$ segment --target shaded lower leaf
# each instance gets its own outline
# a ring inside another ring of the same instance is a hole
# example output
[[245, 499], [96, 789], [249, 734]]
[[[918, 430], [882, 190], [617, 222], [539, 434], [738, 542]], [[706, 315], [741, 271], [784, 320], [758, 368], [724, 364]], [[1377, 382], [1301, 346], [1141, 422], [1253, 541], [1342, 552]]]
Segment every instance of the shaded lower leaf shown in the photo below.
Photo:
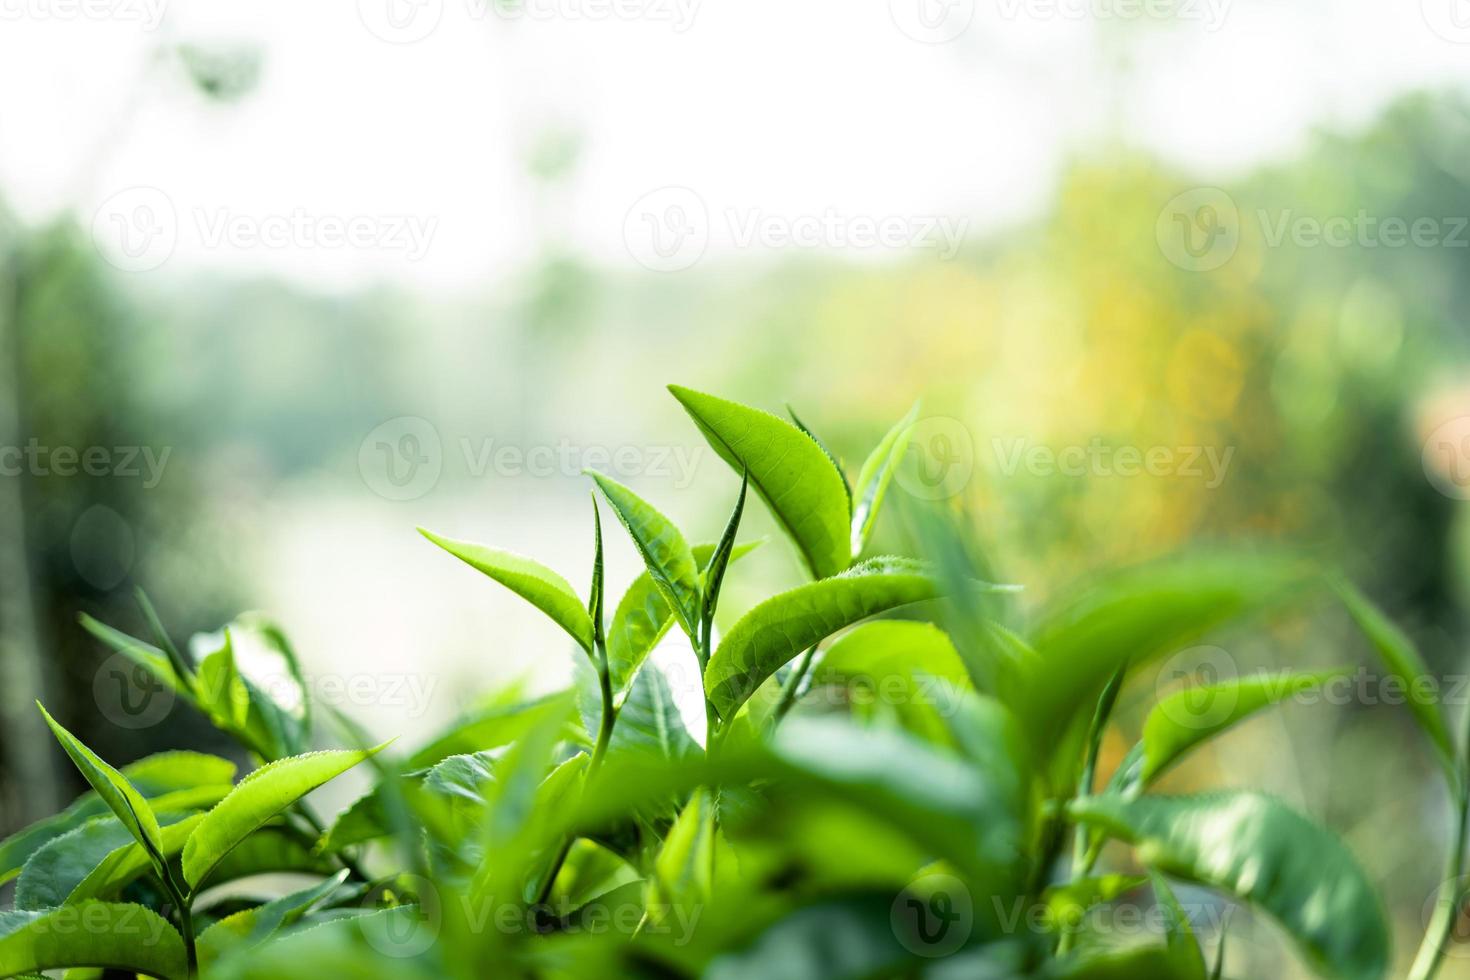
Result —
[[263, 946], [242, 949], [224, 956], [211, 972], [211, 980], [279, 980], [283, 977], [314, 977], [391, 978], [395, 980], [439, 980], [444, 972], [413, 953], [417, 947], [429, 947], [432, 942], [423, 942], [423, 913], [415, 906], [398, 906], [359, 916], [310, 925], [297, 925]]
[[1291, 598], [1309, 579], [1303, 564], [1277, 556], [1254, 557], [1226, 554], [1163, 561], [1113, 576], [1046, 618], [1035, 639], [1036, 656], [1025, 663], [1016, 700], [1020, 716], [1027, 727], [1039, 760], [1049, 759], [1064, 742], [1067, 726], [1095, 703], [1098, 694], [1125, 661], [1135, 667], [1176, 650], [1213, 629]]
[[206, 876], [202, 884], [215, 885], [261, 874], [290, 872], [323, 875], [333, 874], [339, 866], [329, 857], [316, 852], [296, 834], [284, 827], [268, 825], [252, 833], [228, 852]]
[[885, 895], [845, 899], [799, 909], [765, 930], [743, 949], [718, 956], [705, 974], [706, 980], [743, 980], [756, 977], [772, 980], [836, 980], [898, 975], [904, 965], [917, 963], [918, 956], [901, 944], [890, 923], [892, 896]]
[[[91, 898], [105, 899], [115, 897], [122, 888], [146, 872], [151, 864], [147, 851], [137, 844], [128, 844], [108, 854], [68, 895], [66, 901], [72, 903]], [[204, 816], [200, 813], [174, 820], [167, 816], [160, 816], [162, 835], [162, 855], [169, 860], [179, 853], [195, 827]]]
[[171, 925], [152, 911], [140, 905], [88, 901], [74, 905], [39, 911], [0, 912], [0, 976], [79, 967], [96, 967], [130, 971], [168, 980], [182, 980], [188, 975], [184, 942]]
[[1143, 862], [1172, 875], [1216, 887], [1245, 899], [1275, 917], [1295, 939], [1315, 968], [1351, 980], [1376, 980], [1385, 974], [1389, 961], [1390, 937], [1378, 896], [1351, 853], [1335, 835], [1269, 797], [1257, 793], [1237, 792], [1184, 797], [1146, 797], [1130, 800], [1107, 794], [1075, 801], [1068, 810], [1074, 818], [1135, 845]]
[[266, 941], [279, 931], [292, 925], [323, 901], [342, 884], [348, 872], [344, 870], [325, 881], [220, 920], [201, 933], [196, 940], [201, 968], [207, 969], [229, 951], [250, 949]]
[[[123, 767], [121, 772], [158, 812], [183, 810], [214, 805], [231, 790], [236, 767], [234, 763], [219, 757], [196, 752], [176, 751], [152, 755]], [[17, 875], [27, 860], [46, 843], [85, 824], [90, 819], [111, 812], [94, 790], [80, 796], [61, 813], [34, 823], [0, 842], [0, 885]]]
[[1172, 693], [1160, 700], [1147, 717], [1142, 738], [1143, 758], [1140, 778], [1143, 785], [1147, 785], [1194, 747], [1223, 732], [1260, 710], [1312, 689], [1350, 672], [1346, 668], [1312, 673], [1286, 672], [1234, 679], [1217, 684], [1201, 685]]
[[1452, 772], [1457, 768], [1455, 749], [1442, 707], [1437, 700], [1424, 694], [1422, 683], [1429, 675], [1422, 657], [1410, 638], [1380, 611], [1368, 598], [1346, 581], [1333, 583], [1344, 604], [1358, 626], [1371, 643], [1391, 675], [1398, 679], [1407, 693], [1408, 705], [1422, 729], [1430, 739], [1445, 766]]
[[[700, 751], [700, 746], [689, 733], [678, 710], [669, 682], [655, 663], [646, 663], [637, 673], [619, 711], [608, 750], [610, 754], [644, 753], [663, 758], [673, 758]], [[602, 707], [596, 674], [590, 666], [576, 667], [579, 706], [587, 732], [596, 732], [600, 723]]]

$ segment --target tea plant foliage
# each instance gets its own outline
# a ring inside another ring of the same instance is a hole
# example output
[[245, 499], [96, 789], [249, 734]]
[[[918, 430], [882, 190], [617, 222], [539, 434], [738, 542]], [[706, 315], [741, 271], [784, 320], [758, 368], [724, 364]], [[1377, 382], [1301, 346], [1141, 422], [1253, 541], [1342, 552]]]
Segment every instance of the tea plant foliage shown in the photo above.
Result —
[[[1120, 732], [1113, 709], [1155, 661], [1221, 629], [1261, 628], [1320, 590], [1321, 572], [1287, 555], [1239, 552], [1186, 556], [1106, 576], [1027, 618], [1024, 594], [976, 570], [973, 541], [921, 516], [918, 555], [866, 555], [917, 421], [917, 406], [877, 442], [853, 481], [808, 425], [676, 385], [670, 390], [731, 472], [724, 524], [688, 536], [653, 498], [595, 471], [587, 591], [534, 559], [424, 530], [427, 540], [540, 610], [577, 645], [568, 689], [533, 697], [516, 687], [492, 694], [415, 748], [377, 743], [349, 719], [310, 704], [301, 663], [280, 629], [255, 615], [187, 645], [175, 644], [141, 595], [146, 641], [87, 618], [83, 626], [233, 738], [251, 768], [199, 752], [167, 752], [117, 769], [46, 714], [60, 747], [92, 788], [65, 810], [0, 842], [0, 883], [15, 878], [11, 910], [0, 911], [0, 975], [127, 973], [164, 978], [591, 976], [1177, 978], [1229, 976], [1228, 937], [1193, 922], [1187, 897], [1204, 888], [1276, 920], [1313, 971], [1350, 980], [1385, 978], [1395, 961], [1379, 896], [1345, 844], [1312, 818], [1251, 790], [1158, 796], [1154, 782], [1213, 737], [1342, 675], [1338, 670], [1286, 670], [1166, 692], [1145, 719], [1140, 740], [1107, 772], [1102, 744]], [[1410, 976], [1424, 980], [1437, 972], [1458, 909], [1470, 778], [1439, 704], [1412, 705], [1457, 806], [1443, 892]], [[809, 580], [737, 610], [721, 599], [756, 542], [740, 539], [750, 490], [789, 541]], [[1425, 670], [1409, 639], [1348, 584], [1334, 588], [1390, 674], [1414, 682]], [[629, 538], [642, 566], [621, 596], [606, 596], [603, 508]], [[235, 651], [244, 640], [272, 652], [301, 697], [281, 699], [242, 669]], [[308, 795], [354, 769], [367, 789], [332, 819], [321, 817]], [[1161, 911], [1160, 930], [1124, 935], [1094, 913], [1141, 902]], [[651, 653], [662, 644], [691, 667], [699, 683], [679, 687]], [[284, 873], [294, 882], [261, 891], [260, 876]]]

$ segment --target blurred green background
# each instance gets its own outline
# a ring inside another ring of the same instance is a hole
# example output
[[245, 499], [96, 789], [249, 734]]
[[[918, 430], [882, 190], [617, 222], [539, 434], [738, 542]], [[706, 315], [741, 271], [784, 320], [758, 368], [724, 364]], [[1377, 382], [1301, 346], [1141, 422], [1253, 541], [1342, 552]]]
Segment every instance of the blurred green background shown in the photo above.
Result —
[[[851, 466], [917, 398], [924, 416], [903, 487], [914, 505], [962, 509], [1033, 603], [1093, 571], [1209, 541], [1277, 539], [1344, 569], [1407, 627], [1446, 682], [1455, 714], [1465, 707], [1470, 385], [1465, 314], [1470, 286], [1470, 108], [1451, 67], [1465, 50], [1430, 7], [1377, 21], [1366, 5], [1306, 5], [1283, 21], [1256, 4], [1226, 5], [1215, 28], [1189, 3], [1155, 19], [1048, 17], [1026, 3], [979, 12], [952, 38], [946, 21], [908, 19], [893, 5], [730, 11], [649, 4], [646, 22], [588, 22], [563, 4], [544, 16], [431, 3], [440, 20], [384, 19], [370, 2], [333, 20], [321, 11], [178, 4], [140, 27], [147, 5], [116, 4], [112, 20], [76, 23], [27, 8], [0, 41], [6, 95], [0, 130], [0, 446], [48, 453], [0, 457], [1, 684], [0, 833], [50, 809], [78, 789], [33, 715], [36, 696], [114, 763], [183, 744], [227, 749], [182, 708], [137, 725], [115, 667], [75, 622], [79, 612], [140, 632], [132, 590], [144, 587], [177, 638], [216, 629], [243, 608], [267, 609], [295, 639], [318, 696], [385, 735], [426, 733], [437, 719], [510, 682], [545, 690], [566, 682], [570, 662], [537, 614], [462, 574], [414, 535], [416, 524], [533, 553], [575, 579], [587, 560], [585, 465], [610, 467], [705, 539], [716, 537], [735, 487], [662, 387], [675, 381], [780, 411], [789, 403]], [[1246, 725], [1170, 780], [1264, 786], [1340, 830], [1384, 891], [1405, 954], [1418, 942], [1450, 817], [1429, 758], [1402, 708], [1361, 697], [1341, 707], [1295, 705]], [[1152, 695], [1203, 659], [1243, 672], [1265, 664], [1370, 663], [1340, 614], [1324, 605], [1259, 638], [1185, 653], [1129, 689], [1123, 725], [1136, 727]], [[1230, 926], [1254, 957], [1249, 976], [1292, 975], [1279, 935], [1240, 911]], [[761, 580], [800, 577], [782, 548], [766, 548], [731, 578], [733, 608], [754, 602]], [[863, 249], [853, 239], [862, 222], [898, 221], [905, 245]], [[95, 473], [64, 473], [64, 450], [101, 449]], [[364, 221], [362, 242], [327, 244], [327, 223]], [[954, 252], [926, 246], [943, 226], [965, 230]], [[1340, 53], [1397, 67], [1374, 73], [1355, 60], [1328, 84]], [[625, 583], [637, 560], [619, 541], [611, 569]], [[1470, 943], [1443, 973], [1470, 976]], [[770, 233], [741, 240], [756, 211]]]

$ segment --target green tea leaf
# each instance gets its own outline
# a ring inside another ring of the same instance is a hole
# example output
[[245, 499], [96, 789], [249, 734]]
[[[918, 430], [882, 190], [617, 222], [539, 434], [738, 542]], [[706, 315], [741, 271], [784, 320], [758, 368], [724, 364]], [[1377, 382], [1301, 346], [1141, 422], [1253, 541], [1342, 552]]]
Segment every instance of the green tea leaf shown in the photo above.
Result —
[[586, 470], [587, 474], [595, 481], [629, 533], [658, 589], [675, 613], [682, 627], [691, 638], [697, 638], [701, 603], [701, 583], [694, 557], [682, 534], [674, 523], [624, 485], [596, 471]]
[[325, 881], [255, 907], [230, 915], [207, 928], [197, 937], [197, 949], [201, 968], [207, 970], [227, 952], [242, 951], [258, 946], [277, 933], [299, 921], [341, 885], [348, 873], [345, 869]]
[[1154, 872], [1151, 879], [1157, 901], [1165, 912], [1165, 929], [1166, 949], [1173, 965], [1179, 975], [1196, 980], [1205, 980], [1207, 968], [1202, 951], [1186, 911], [1165, 878]]
[[944, 713], [946, 691], [972, 689], [967, 670], [948, 635], [932, 624], [902, 620], [879, 620], [854, 627], [830, 645], [813, 671], [812, 688], [837, 687], [845, 692], [844, 699], [854, 714], [864, 714], [868, 708], [890, 710], [893, 718], [908, 731], [933, 743], [944, 744], [950, 741]]
[[233, 644], [227, 629], [223, 637], [223, 646], [204, 657], [200, 665], [197, 685], [200, 706], [215, 725], [226, 731], [245, 733], [250, 713], [250, 694], [235, 662]]
[[251, 834], [228, 852], [207, 875], [203, 882], [211, 886], [263, 874], [294, 873], [317, 875], [332, 875], [340, 866], [327, 855], [317, 853], [295, 833], [282, 826], [269, 824]]
[[[233, 762], [207, 754], [181, 751], [155, 754], [125, 766], [121, 771], [157, 812], [178, 811], [211, 806], [231, 790], [236, 767]], [[61, 813], [34, 823], [0, 842], [0, 885], [17, 875], [27, 860], [45, 844], [81, 826], [91, 819], [111, 811], [94, 790], [79, 797]]]
[[1116, 874], [1083, 877], [1048, 887], [1042, 894], [1045, 911], [1044, 923], [1048, 929], [1055, 931], [1074, 931], [1079, 928], [1088, 911], [1100, 904], [1111, 902], [1123, 895], [1149, 882], [1147, 876]]
[[680, 904], [684, 907], [698, 907], [709, 901], [712, 889], [716, 842], [715, 805], [709, 790], [700, 787], [685, 805], [666, 836], [655, 860], [654, 868], [661, 900]]
[[796, 427], [818, 445], [842, 480], [843, 488], [846, 493], [848, 509], [850, 515], [853, 507], [853, 493], [845, 471], [839, 458], [821, 438], [817, 435], [815, 431], [805, 424], [789, 403], [787, 407], [788, 414]]
[[914, 423], [920, 406], [916, 403], [904, 417], [887, 433], [862, 466], [858, 477], [851, 527], [851, 553], [856, 556], [861, 554], [872, 532], [884, 497], [907, 452]]
[[595, 651], [605, 651], [604, 583], [605, 569], [603, 539], [599, 508], [594, 494], [592, 499], [594, 514], [594, 558], [592, 579], [587, 607], [588, 614], [593, 624], [593, 642]]
[[[676, 758], [700, 751], [699, 745], [687, 731], [666, 678], [654, 665], [648, 664], [638, 671], [618, 712], [608, 751], [610, 755], [621, 756], [631, 753], [647, 753], [660, 758]], [[601, 697], [596, 676], [590, 667], [578, 665], [577, 670], [578, 705], [586, 731], [592, 736], [598, 731], [601, 719]]]
[[1047, 980], [1154, 980], [1195, 980], [1195, 974], [1180, 967], [1173, 952], [1164, 946], [1138, 946], [1130, 948], [1090, 951], [1065, 958], [1045, 974]]
[[144, 974], [166, 980], [184, 980], [188, 972], [183, 939], [164, 919], [141, 905], [88, 901], [77, 904], [39, 911], [0, 912], [0, 976], [82, 967], [107, 968]]
[[808, 584], [775, 596], [756, 606], [734, 625], [713, 654], [705, 672], [705, 691], [722, 717], [730, 718], [766, 678], [800, 653], [842, 629], [874, 615], [905, 605], [937, 597], [937, 587], [920, 563], [898, 559], [874, 559], [835, 577]]
[[847, 802], [900, 827], [914, 839], [928, 846], [936, 856], [986, 881], [1002, 895], [1017, 872], [1023, 837], [1023, 815], [1009, 785], [1015, 779], [1010, 772], [992, 772], [955, 754], [932, 747], [899, 732], [858, 728], [838, 718], [790, 717], [776, 733], [773, 748], [779, 763], [799, 778], [791, 782], [798, 792], [819, 792]]
[[[66, 898], [66, 903], [73, 904], [86, 899], [106, 899], [114, 897], [127, 885], [149, 869], [150, 857], [140, 845], [131, 842], [111, 852], [81, 881], [74, 887]], [[170, 859], [179, 854], [194, 828], [203, 817], [202, 812], [174, 819], [168, 816], [161, 817], [162, 851], [164, 858]]]
[[1141, 785], [1149, 784], [1190, 750], [1264, 708], [1318, 687], [1350, 672], [1348, 668], [1310, 673], [1286, 672], [1234, 679], [1217, 684], [1197, 686], [1168, 694], [1154, 707], [1146, 719], [1143, 735], [1143, 765], [1140, 773]]
[[[45, 845], [30, 858], [17, 881], [14, 906], [21, 909], [36, 909], [76, 903], [86, 899], [108, 899], [152, 867], [152, 857], [113, 816], [97, 818]], [[187, 815], [167, 814], [160, 817], [163, 858], [170, 858], [177, 854], [202, 814]]]
[[1037, 632], [1035, 658], [1025, 661], [1018, 692], [1019, 714], [1029, 729], [1039, 760], [1050, 759], [1064, 740], [1064, 728], [1088, 711], [1105, 685], [1125, 661], [1136, 667], [1178, 649], [1226, 623], [1283, 602], [1309, 580], [1301, 564], [1281, 558], [1222, 555], [1164, 561], [1113, 576], [1049, 617]]
[[748, 473], [743, 472], [740, 489], [735, 506], [703, 576], [703, 596], [700, 622], [702, 633], [696, 649], [702, 661], [711, 640], [712, 626], [724, 577], [736, 547], [735, 543], [745, 504], [748, 486]]
[[536, 698], [502, 703], [493, 701], [469, 712], [452, 722], [447, 728], [410, 756], [405, 766], [410, 769], [426, 768], [452, 755], [471, 753], [511, 744], [540, 722], [549, 706], [565, 706], [564, 719], [569, 725], [573, 723], [574, 711], [562, 692]]
[[1421, 655], [1408, 636], [1391, 621], [1363, 594], [1348, 582], [1340, 580], [1333, 583], [1342, 601], [1358, 626], [1371, 643], [1391, 675], [1398, 679], [1407, 693], [1408, 705], [1419, 725], [1430, 739], [1448, 772], [1454, 773], [1458, 767], [1453, 741], [1441, 706], [1435, 698], [1424, 695], [1421, 685], [1430, 675]]
[[[428, 928], [425, 913], [416, 905], [402, 905], [352, 917], [336, 919], [320, 924], [290, 929], [264, 945], [229, 951], [211, 970], [210, 980], [280, 980], [287, 977], [336, 977], [387, 980], [442, 980], [445, 971], [406, 952], [419, 942], [422, 930]], [[405, 950], [404, 955], [385, 956], [383, 950]]]
[[37, 702], [46, 722], [61, 745], [87, 781], [128, 830], [152, 855], [162, 874], [160, 827], [152, 809], [127, 778], [100, 758], [51, 717], [44, 707]]
[[835, 900], [798, 909], [765, 930], [747, 947], [726, 952], [715, 959], [704, 974], [706, 980], [745, 980], [757, 977], [787, 980], [854, 980], [871, 977], [897, 977], [915, 974], [917, 957], [900, 943], [890, 923], [892, 897], [865, 896]]
[[1144, 863], [1177, 877], [1210, 885], [1238, 896], [1274, 916], [1294, 938], [1316, 970], [1351, 980], [1379, 980], [1389, 967], [1390, 935], [1377, 894], [1350, 852], [1336, 836], [1267, 796], [1249, 792], [1228, 792], [1189, 797], [1140, 797], [1131, 801], [1108, 793], [1076, 801], [1068, 808], [1073, 818], [1135, 845]]
[[592, 651], [593, 635], [592, 622], [582, 602], [564, 578], [534, 560], [509, 552], [445, 538], [419, 527], [420, 533], [427, 539], [517, 594], [542, 611], [567, 632], [586, 651]]
[[[673, 624], [674, 617], [667, 602], [650, 574], [646, 571], [638, 576], [625, 592], [614, 613], [607, 639], [607, 650], [615, 700], [625, 696], [640, 666]], [[700, 571], [706, 570], [718, 545], [710, 544], [699, 544], [691, 549]], [[759, 541], [733, 546], [730, 562], [737, 561], [758, 547]]]
[[818, 444], [804, 433], [770, 413], [671, 384], [669, 390], [678, 399], [714, 449], [737, 472], [748, 472], [749, 480], [797, 548], [813, 578], [822, 579], [841, 573], [851, 562], [848, 495], [842, 476]]
[[166, 655], [175, 673], [186, 688], [191, 685], [195, 667], [184, 655], [168, 635], [152, 603], [141, 587], [135, 591], [135, 598], [154, 636], [158, 646]]
[[14, 900], [15, 909], [36, 910], [64, 905], [67, 895], [109, 854], [136, 842], [131, 832], [113, 816], [103, 816], [95, 819], [46, 844], [30, 858], [17, 879]]
[[81, 614], [78, 619], [83, 628], [110, 648], [143, 667], [177, 694], [192, 701], [192, 694], [189, 683], [180, 677], [171, 663], [168, 654], [154, 646], [98, 621], [87, 614]]
[[192, 888], [197, 888], [212, 868], [234, 847], [278, 813], [314, 789], [384, 748], [380, 746], [364, 751], [321, 751], [279, 760], [253, 771], [198, 824], [183, 851], [183, 877]]

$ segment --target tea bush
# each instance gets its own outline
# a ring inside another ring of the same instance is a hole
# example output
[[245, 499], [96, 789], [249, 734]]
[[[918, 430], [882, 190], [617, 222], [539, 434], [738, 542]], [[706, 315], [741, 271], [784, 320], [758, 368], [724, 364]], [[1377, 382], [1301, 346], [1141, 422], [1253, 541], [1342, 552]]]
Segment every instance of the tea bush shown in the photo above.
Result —
[[[851, 484], [836, 459], [803, 424], [677, 386], [671, 392], [734, 475], [732, 513], [721, 535], [695, 546], [656, 506], [595, 471], [590, 585], [585, 599], [557, 573], [529, 558], [423, 531], [427, 540], [534, 605], [574, 641], [578, 665], [572, 689], [544, 697], [495, 696], [417, 749], [375, 742], [342, 716], [276, 698], [236, 664], [241, 641], [271, 650], [305, 693], [301, 663], [280, 630], [256, 616], [238, 619], [203, 657], [179, 649], [143, 600], [152, 643], [87, 619], [83, 625], [235, 739], [259, 766], [239, 780], [232, 761], [191, 751], [167, 752], [115, 769], [47, 715], [52, 732], [93, 789], [63, 811], [0, 842], [0, 883], [14, 878], [13, 909], [0, 913], [0, 975], [132, 973], [164, 978], [613, 976], [1199, 978], [1224, 976], [1228, 934], [1204, 944], [1172, 883], [1204, 886], [1272, 917], [1318, 973], [1357, 980], [1383, 977], [1391, 967], [1390, 932], [1376, 890], [1338, 837], [1269, 796], [1248, 790], [1159, 796], [1154, 783], [1198, 746], [1257, 712], [1333, 681], [1340, 671], [1286, 671], [1218, 681], [1167, 694], [1149, 713], [1140, 739], [1104, 781], [1099, 752], [1124, 680], [1206, 633], [1289, 609], [1330, 582], [1310, 564], [1275, 553], [1194, 555], [1121, 572], [1024, 620], [1017, 588], [984, 580], [963, 533], [940, 521], [920, 521], [918, 557], [864, 557], [875, 521], [907, 448], [915, 411], [888, 432]], [[769, 596], [715, 635], [723, 582], [753, 545], [738, 533], [751, 490], [790, 540], [811, 581]], [[1411, 702], [1458, 807], [1443, 891], [1412, 971], [1416, 980], [1435, 974], [1459, 904], [1468, 767], [1436, 702]], [[1410, 686], [1426, 672], [1410, 642], [1347, 583], [1333, 587], [1396, 679]], [[614, 514], [647, 566], [607, 614], [601, 508]], [[677, 636], [702, 676], [703, 713], [686, 711], [649, 653]], [[373, 787], [327, 824], [303, 800], [317, 786], [362, 765], [373, 770]], [[1145, 902], [1152, 928], [1126, 928], [1106, 910]], [[310, 882], [298, 891], [258, 893], [285, 872]], [[346, 748], [311, 752], [328, 720]]]

